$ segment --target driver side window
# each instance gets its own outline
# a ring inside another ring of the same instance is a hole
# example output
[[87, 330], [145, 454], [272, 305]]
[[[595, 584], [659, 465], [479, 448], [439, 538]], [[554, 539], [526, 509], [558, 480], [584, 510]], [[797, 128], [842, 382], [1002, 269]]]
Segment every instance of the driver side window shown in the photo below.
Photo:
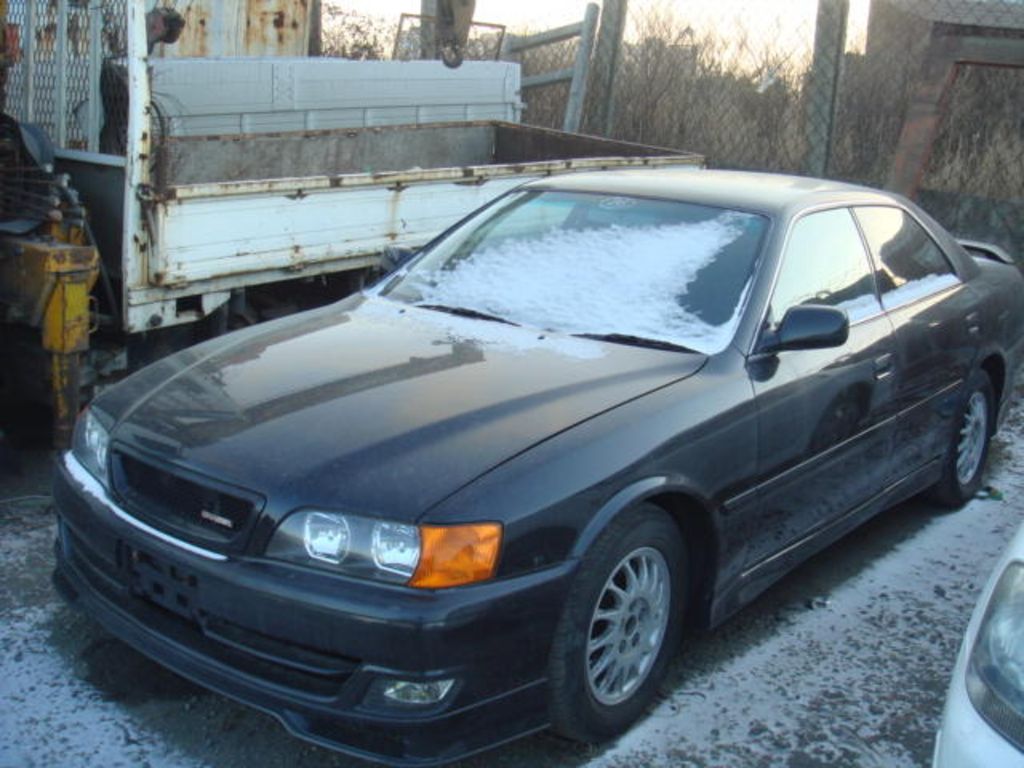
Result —
[[791, 231], [770, 306], [770, 322], [776, 326], [790, 307], [803, 304], [818, 304], [844, 309], [852, 323], [883, 312], [877, 296], [873, 273], [858, 230], [848, 209], [835, 209], [807, 215], [796, 222]]

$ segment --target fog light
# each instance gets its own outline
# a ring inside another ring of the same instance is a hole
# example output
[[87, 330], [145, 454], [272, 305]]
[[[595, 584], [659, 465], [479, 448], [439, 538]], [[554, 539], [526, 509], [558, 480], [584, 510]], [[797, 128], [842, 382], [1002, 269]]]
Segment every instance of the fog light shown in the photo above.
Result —
[[443, 679], [432, 681], [413, 681], [393, 680], [386, 683], [383, 690], [384, 698], [392, 702], [407, 705], [428, 705], [435, 704], [443, 700], [454, 686], [455, 679]]

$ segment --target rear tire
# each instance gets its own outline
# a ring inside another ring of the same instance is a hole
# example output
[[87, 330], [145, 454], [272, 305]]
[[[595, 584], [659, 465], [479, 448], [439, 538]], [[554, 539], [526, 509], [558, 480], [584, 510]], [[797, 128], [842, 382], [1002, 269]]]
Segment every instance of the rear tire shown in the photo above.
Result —
[[993, 430], [995, 409], [993, 388], [989, 377], [982, 371], [975, 371], [969, 379], [959, 411], [953, 425], [940, 480], [929, 492], [930, 498], [941, 505], [950, 508], [959, 508], [976, 495], [980, 488], [988, 455], [989, 443]]
[[686, 547], [677, 525], [665, 511], [652, 504], [641, 504], [617, 516], [586, 553], [570, 591], [555, 634], [549, 664], [549, 712], [553, 729], [562, 736], [584, 742], [601, 742], [624, 731], [644, 713], [654, 700], [668, 664], [680, 641], [688, 584]]

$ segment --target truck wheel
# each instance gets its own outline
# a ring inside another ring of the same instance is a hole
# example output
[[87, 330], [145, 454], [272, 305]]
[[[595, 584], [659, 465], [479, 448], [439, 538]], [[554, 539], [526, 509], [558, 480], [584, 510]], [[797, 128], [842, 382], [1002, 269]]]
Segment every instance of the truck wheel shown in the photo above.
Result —
[[668, 663], [680, 639], [688, 578], [686, 548], [677, 525], [660, 507], [644, 503], [616, 517], [585, 555], [556, 630], [549, 665], [549, 710], [553, 729], [563, 736], [585, 742], [603, 741], [626, 730], [654, 700]]
[[962, 404], [955, 420], [940, 480], [930, 491], [930, 497], [939, 504], [952, 508], [960, 507], [972, 498], [979, 490], [987, 457], [994, 418], [994, 396], [990, 380], [984, 372], [978, 370], [969, 378]]

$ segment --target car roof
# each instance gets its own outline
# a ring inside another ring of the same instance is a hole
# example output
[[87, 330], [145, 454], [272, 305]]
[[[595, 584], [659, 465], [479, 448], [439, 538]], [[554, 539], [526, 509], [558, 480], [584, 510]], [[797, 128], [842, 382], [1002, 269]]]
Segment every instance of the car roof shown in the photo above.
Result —
[[890, 193], [841, 182], [789, 175], [739, 171], [690, 169], [637, 169], [585, 172], [563, 175], [533, 182], [526, 186], [533, 188], [661, 198], [762, 213], [775, 216], [828, 203], [892, 204], [898, 201]]

